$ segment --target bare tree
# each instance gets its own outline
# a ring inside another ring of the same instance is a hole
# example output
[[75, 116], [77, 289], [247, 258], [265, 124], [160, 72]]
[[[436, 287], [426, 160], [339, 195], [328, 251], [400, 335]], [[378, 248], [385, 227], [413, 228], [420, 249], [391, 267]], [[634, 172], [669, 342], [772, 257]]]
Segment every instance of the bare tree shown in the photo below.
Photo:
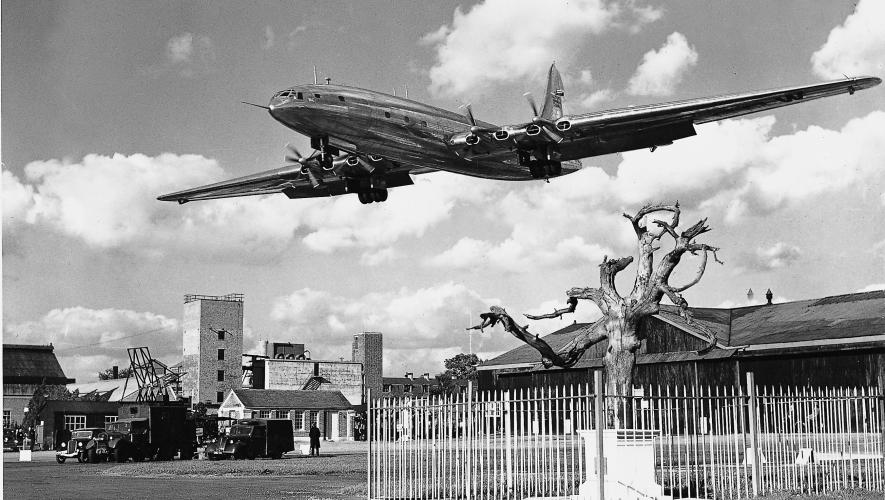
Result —
[[[576, 331], [573, 339], [556, 352], [538, 335], [530, 334], [527, 326], [520, 326], [502, 307], [492, 306], [490, 312], [481, 314], [482, 323], [468, 329], [481, 329], [501, 323], [505, 330], [540, 352], [544, 367], [572, 367], [593, 344], [608, 339], [608, 347], [604, 359], [606, 378], [605, 389], [607, 394], [622, 397], [630, 395], [637, 350], [641, 347], [642, 333], [637, 327], [642, 319], [658, 313], [664, 295], [679, 308], [681, 316], [691, 322], [687, 309], [688, 305], [681, 293], [699, 282], [706, 268], [708, 253], [712, 253], [715, 261], [722, 264], [717, 255], [718, 248], [694, 241], [697, 237], [710, 230], [704, 219], [680, 233], [676, 231], [680, 221], [680, 208], [678, 203], [671, 205], [661, 204], [645, 206], [634, 215], [623, 214], [631, 223], [638, 240], [638, 257], [635, 281], [631, 292], [623, 297], [616, 289], [615, 276], [633, 262], [633, 257], [610, 259], [606, 256], [600, 266], [600, 284], [599, 288], [577, 287], [567, 291], [567, 306], [544, 315], [524, 315], [531, 320], [555, 318], [574, 312], [580, 300], [591, 300], [604, 314], [599, 320]], [[669, 282], [671, 275], [685, 253], [702, 256], [695, 278], [683, 286], [672, 286]], [[655, 253], [662, 248], [657, 244], [666, 234], [674, 240], [674, 246], [655, 263]], [[610, 426], [625, 415], [617, 413], [620, 405], [610, 404], [607, 408], [607, 420]], [[649, 229], [646, 221], [653, 213], [670, 213], [670, 221], [653, 220], [654, 229]], [[715, 345], [715, 335], [699, 327], [708, 337], [707, 351]]]

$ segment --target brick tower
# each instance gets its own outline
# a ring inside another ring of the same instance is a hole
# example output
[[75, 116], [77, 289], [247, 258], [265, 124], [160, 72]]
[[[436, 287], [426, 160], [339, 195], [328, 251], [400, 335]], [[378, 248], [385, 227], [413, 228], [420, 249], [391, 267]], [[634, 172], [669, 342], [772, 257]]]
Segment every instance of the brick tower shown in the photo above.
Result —
[[365, 332], [354, 335], [352, 350], [352, 361], [363, 363], [363, 379], [364, 383], [363, 392], [363, 400], [366, 401], [366, 396], [367, 390], [371, 390], [373, 399], [380, 396], [383, 386], [382, 374], [383, 362], [383, 349], [382, 334], [379, 332]]
[[199, 402], [210, 404], [220, 404], [228, 390], [241, 387], [242, 378], [243, 326], [243, 294], [229, 294], [224, 296], [184, 295], [182, 367], [187, 374], [183, 378], [182, 388], [184, 396], [191, 397], [192, 404]]

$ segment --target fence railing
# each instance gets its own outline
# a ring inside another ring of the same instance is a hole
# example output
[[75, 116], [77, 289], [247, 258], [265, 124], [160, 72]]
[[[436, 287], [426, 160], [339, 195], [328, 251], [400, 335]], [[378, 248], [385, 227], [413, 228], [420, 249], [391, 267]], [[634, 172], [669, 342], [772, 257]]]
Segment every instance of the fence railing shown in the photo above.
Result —
[[[419, 399], [386, 399], [370, 403], [369, 410], [368, 498], [513, 498], [587, 495], [589, 491], [624, 488], [638, 498], [681, 497], [724, 499], [743, 498], [774, 491], [819, 493], [856, 487], [885, 492], [885, 436], [883, 399], [876, 388], [786, 388], [756, 387], [750, 374], [747, 387], [647, 387], [635, 390], [632, 397], [597, 396], [596, 384], [503, 391], [484, 391]], [[596, 424], [598, 407], [617, 409], [622, 422], [604, 436]], [[598, 451], [602, 448], [603, 480], [600, 485]]]

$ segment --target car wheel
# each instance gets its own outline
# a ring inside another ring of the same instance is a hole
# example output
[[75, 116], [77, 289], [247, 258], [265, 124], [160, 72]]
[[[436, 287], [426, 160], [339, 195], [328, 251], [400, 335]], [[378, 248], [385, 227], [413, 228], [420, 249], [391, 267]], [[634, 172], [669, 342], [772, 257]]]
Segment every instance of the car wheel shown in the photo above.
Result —
[[61, 464], [65, 463], [66, 457], [56, 455], [56, 461], [60, 464]]

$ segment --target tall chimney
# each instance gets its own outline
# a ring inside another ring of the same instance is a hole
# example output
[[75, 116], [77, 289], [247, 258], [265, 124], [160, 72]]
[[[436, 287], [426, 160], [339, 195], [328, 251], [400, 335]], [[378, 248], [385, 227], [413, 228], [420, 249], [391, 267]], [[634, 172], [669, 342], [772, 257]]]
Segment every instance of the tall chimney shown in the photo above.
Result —
[[413, 377], [413, 373], [411, 372], [406, 372], [405, 375], [405, 377], [411, 380]]
[[769, 289], [768, 289], [765, 294], [767, 301], [767, 305], [772, 305], [772, 301], [773, 295], [772, 291]]
[[430, 375], [429, 372], [423, 374], [423, 378], [426, 380], [428, 380], [430, 379]]

